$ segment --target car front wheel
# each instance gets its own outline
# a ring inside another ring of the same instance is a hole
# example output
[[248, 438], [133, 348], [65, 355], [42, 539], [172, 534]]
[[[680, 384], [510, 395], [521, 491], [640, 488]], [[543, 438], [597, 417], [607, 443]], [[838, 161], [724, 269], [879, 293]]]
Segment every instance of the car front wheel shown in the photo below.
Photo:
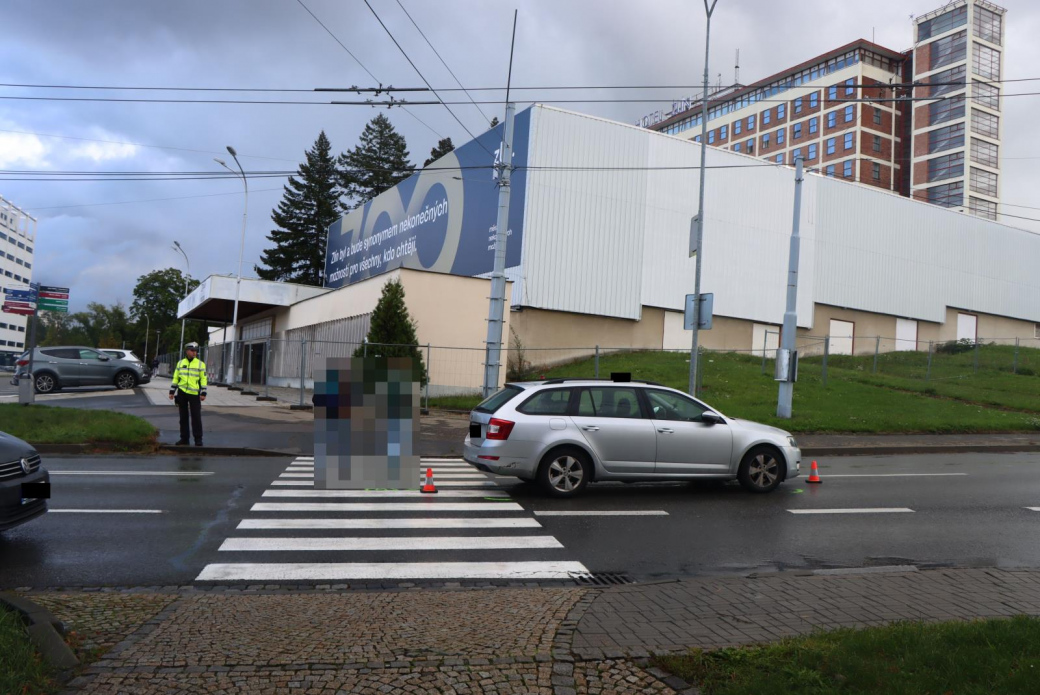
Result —
[[116, 376], [115, 383], [116, 387], [120, 389], [133, 389], [137, 384], [137, 379], [131, 372], [122, 372]]
[[538, 477], [539, 484], [553, 497], [572, 497], [578, 495], [587, 485], [591, 476], [591, 464], [587, 455], [579, 449], [570, 447], [556, 450], [547, 455], [539, 468]]
[[756, 493], [764, 493], [771, 492], [782, 482], [784, 461], [779, 453], [771, 447], [756, 447], [749, 451], [743, 459], [738, 470], [738, 479], [740, 483], [746, 490]]

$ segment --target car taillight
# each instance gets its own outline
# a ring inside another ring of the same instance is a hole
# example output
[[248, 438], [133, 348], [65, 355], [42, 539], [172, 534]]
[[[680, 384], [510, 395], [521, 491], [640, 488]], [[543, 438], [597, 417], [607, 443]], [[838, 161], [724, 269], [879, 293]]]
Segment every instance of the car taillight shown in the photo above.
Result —
[[507, 440], [515, 424], [515, 422], [492, 418], [488, 424], [485, 439], [492, 440]]
[[29, 362], [28, 360], [19, 360], [15, 363], [19, 366], [28, 366]]

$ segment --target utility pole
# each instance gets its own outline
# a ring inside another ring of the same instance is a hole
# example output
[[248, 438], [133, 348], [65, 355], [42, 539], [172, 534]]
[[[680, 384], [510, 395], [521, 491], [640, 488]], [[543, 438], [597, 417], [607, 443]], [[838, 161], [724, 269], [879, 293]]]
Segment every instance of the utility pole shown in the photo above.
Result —
[[[787, 355], [788, 374], [778, 375], [787, 377], [779, 383], [777, 417], [790, 418], [792, 414], [792, 405], [794, 382], [797, 321], [797, 299], [800, 244], [799, 230], [800, 226], [801, 194], [803, 179], [803, 159], [799, 157], [795, 160], [796, 170], [792, 233], [790, 241], [788, 279], [786, 305], [783, 323], [781, 352]], [[780, 357], [778, 353], [778, 365]]]
[[[510, 203], [510, 183], [512, 168], [512, 146], [515, 106], [509, 99], [513, 50], [511, 46], [509, 70], [507, 81], [504, 135], [499, 151], [499, 161], [495, 169], [499, 191], [496, 237], [493, 271], [491, 278], [491, 291], [485, 351], [485, 370], [483, 392], [485, 399], [497, 389], [499, 379], [503, 330], [506, 281], [505, 272]], [[516, 12], [514, 12], [513, 46], [515, 46]]]
[[708, 107], [709, 51], [711, 17], [718, 0], [712, 0], [710, 7], [707, 0], [703, 0], [706, 14], [705, 52], [701, 120], [699, 190], [699, 199], [696, 226], [696, 251], [692, 339], [688, 391], [691, 395], [696, 396], [699, 339], [701, 280], [703, 249], [703, 237], [707, 133]]

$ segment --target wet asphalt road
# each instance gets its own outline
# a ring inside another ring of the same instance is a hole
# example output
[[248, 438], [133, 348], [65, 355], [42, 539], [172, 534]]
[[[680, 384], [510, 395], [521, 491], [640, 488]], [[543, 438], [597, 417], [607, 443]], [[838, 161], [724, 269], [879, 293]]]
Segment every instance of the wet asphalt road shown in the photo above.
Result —
[[[878, 565], [1040, 567], [1040, 513], [1025, 507], [1040, 507], [1040, 454], [966, 454], [954, 456], [857, 457], [820, 459], [823, 485], [808, 485], [803, 478], [786, 483], [770, 495], [750, 495], [735, 485], [644, 484], [591, 486], [584, 497], [568, 501], [549, 499], [533, 486], [503, 481], [503, 492], [524, 508], [514, 516], [537, 519], [542, 529], [478, 529], [467, 534], [503, 536], [537, 533], [554, 536], [563, 548], [510, 550], [276, 551], [222, 552], [217, 549], [227, 537], [366, 536], [415, 536], [416, 531], [235, 531], [240, 519], [262, 517], [249, 509], [292, 460], [288, 458], [47, 458], [46, 465], [54, 472], [52, 509], [103, 509], [109, 513], [52, 513], [0, 536], [0, 589], [23, 586], [144, 585], [190, 584], [209, 563], [434, 562], [517, 561], [540, 560], [578, 561], [594, 572], [622, 572], [639, 581], [698, 575]], [[541, 511], [664, 511], [665, 516], [539, 516]], [[794, 514], [789, 510], [908, 508], [912, 513]], [[95, 471], [128, 470], [179, 473], [172, 476], [60, 475], [62, 470]], [[112, 514], [117, 509], [159, 510], [157, 514]], [[428, 530], [428, 537], [461, 535], [456, 530]], [[335, 511], [312, 516], [337, 519]], [[373, 518], [395, 516], [390, 512], [375, 512]], [[896, 477], [904, 473], [944, 475]], [[268, 518], [300, 515], [269, 513]]]

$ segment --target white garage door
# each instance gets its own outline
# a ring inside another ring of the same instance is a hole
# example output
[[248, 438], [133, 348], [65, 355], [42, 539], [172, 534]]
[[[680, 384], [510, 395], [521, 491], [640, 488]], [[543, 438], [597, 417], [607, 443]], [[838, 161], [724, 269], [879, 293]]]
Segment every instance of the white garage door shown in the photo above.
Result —
[[753, 355], [762, 356], [764, 348], [767, 357], [771, 358], [775, 357], [775, 352], [778, 348], [780, 335], [778, 326], [759, 324], [753, 324], [753, 334], [752, 343]]
[[896, 344], [895, 349], [898, 351], [912, 351], [917, 349], [918, 329], [917, 321], [913, 320], [897, 318], [896, 331]]
[[957, 324], [957, 340], [967, 340], [975, 343], [977, 337], [977, 317], [970, 314], [959, 313]]
[[831, 319], [829, 326], [830, 343], [829, 348], [830, 354], [847, 355], [853, 355], [853, 345], [854, 323], [839, 320]]

